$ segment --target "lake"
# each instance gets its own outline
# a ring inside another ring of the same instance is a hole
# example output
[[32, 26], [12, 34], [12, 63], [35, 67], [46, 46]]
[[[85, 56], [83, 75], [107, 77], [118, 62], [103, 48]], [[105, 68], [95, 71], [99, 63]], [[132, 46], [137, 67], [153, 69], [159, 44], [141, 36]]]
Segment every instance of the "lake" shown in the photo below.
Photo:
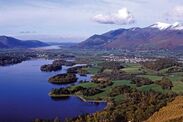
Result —
[[[84, 114], [88, 113], [92, 113], [103, 110], [107, 103], [89, 103], [81, 101], [78, 97], [69, 97], [64, 99], [54, 100], [48, 96], [48, 92], [53, 88], [66, 87], [64, 86], [54, 85], [49, 83], [48, 80], [49, 77], [57, 74], [66, 72], [68, 67], [65, 66], [61, 71], [48, 73], [42, 72], [40, 70], [40, 65], [47, 64], [53, 62], [50, 60], [39, 59], [37, 60], [32, 60], [23, 62], [19, 64], [4, 67], [0, 67], [0, 98], [1, 96], [0, 103], [0, 122], [28, 122], [32, 121], [36, 118], [53, 119], [56, 117], [58, 117], [63, 120], [63, 119], [73, 117]], [[84, 80], [89, 80], [91, 75], [85, 76], [87, 77], [77, 75], [78, 78]]]

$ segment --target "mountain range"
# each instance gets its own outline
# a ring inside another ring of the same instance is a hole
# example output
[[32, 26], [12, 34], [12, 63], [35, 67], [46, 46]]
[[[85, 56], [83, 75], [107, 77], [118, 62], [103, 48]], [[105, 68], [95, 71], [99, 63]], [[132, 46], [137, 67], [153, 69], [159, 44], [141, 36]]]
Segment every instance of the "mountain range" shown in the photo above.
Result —
[[125, 29], [121, 29], [113, 30], [103, 34], [99, 35], [94, 35], [90, 37], [84, 41], [80, 43], [79, 42], [79, 47], [88, 48], [104, 48], [115, 49], [113, 48], [122, 49], [175, 49], [179, 48], [183, 49], [183, 25], [179, 23], [170, 24], [158, 22], [154, 24], [144, 28], [134, 27], [136, 28]]
[[33, 48], [38, 47], [49, 46], [48, 44], [40, 41], [34, 40], [29, 40], [25, 41], [17, 39], [12, 37], [4, 36], [0, 36], [0, 48]]

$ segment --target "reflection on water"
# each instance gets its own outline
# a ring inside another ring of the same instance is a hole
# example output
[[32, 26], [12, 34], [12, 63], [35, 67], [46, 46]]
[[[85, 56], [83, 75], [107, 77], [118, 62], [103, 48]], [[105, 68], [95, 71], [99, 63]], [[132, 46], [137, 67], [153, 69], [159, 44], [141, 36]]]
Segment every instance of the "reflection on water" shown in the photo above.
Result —
[[64, 96], [60, 97], [51, 97], [51, 99], [55, 101], [60, 101], [67, 100], [71, 97], [69, 96]]
[[[62, 119], [70, 117], [74, 117], [86, 113], [91, 113], [102, 110], [106, 105], [106, 103], [99, 103], [99, 105], [83, 102], [79, 98], [75, 97], [66, 97], [68, 98], [54, 100], [48, 96], [49, 91], [53, 88], [59, 88], [59, 85], [55, 85], [48, 83], [48, 78], [59, 73], [65, 73], [68, 67], [63, 67], [62, 71], [48, 73], [39, 71], [41, 65], [50, 63], [53, 61], [40, 59], [36, 60], [26, 61], [15, 65], [4, 67], [0, 67], [0, 94], [1, 98], [0, 105], [0, 122], [29, 122], [36, 118], [52, 119], [56, 117], [60, 117]], [[91, 76], [83, 77], [77, 76], [81, 79], [87, 79]]]

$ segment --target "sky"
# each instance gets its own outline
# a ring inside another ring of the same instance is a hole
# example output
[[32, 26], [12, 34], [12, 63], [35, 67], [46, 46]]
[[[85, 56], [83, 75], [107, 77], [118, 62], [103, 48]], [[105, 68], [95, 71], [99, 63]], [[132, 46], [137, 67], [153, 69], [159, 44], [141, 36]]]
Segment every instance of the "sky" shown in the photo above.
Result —
[[170, 23], [178, 22], [183, 23], [183, 0], [0, 0], [0, 35], [4, 35], [11, 36], [21, 39], [27, 40], [32, 39], [50, 42], [77, 42], [82, 41], [91, 36], [95, 34], [101, 34], [108, 31], [117, 29], [121, 28], [142, 27], [149, 26], [157, 22], [161, 22]]

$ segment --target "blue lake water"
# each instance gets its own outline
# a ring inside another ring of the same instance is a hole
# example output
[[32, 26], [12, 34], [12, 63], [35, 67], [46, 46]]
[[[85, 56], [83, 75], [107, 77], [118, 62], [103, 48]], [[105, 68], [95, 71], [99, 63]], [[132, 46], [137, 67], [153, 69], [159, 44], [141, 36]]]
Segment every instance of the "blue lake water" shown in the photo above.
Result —
[[[57, 88], [61, 86], [48, 83], [48, 78], [59, 73], [63, 73], [67, 71], [67, 67], [63, 67], [62, 71], [57, 72], [45, 73], [40, 71], [40, 66], [45, 64], [53, 62], [49, 60], [40, 59], [36, 60], [26, 61], [19, 64], [4, 67], [0, 67], [0, 122], [28, 122], [32, 121], [36, 118], [40, 118], [51, 119], [58, 117], [62, 119], [62, 120], [66, 118], [73, 117], [87, 113], [93, 113], [102, 110], [106, 105], [106, 103], [98, 103], [100, 104], [92, 103], [87, 103], [82, 101], [76, 97], [69, 97], [65, 99], [58, 100], [54, 100], [49, 97], [48, 92], [53, 88]], [[86, 77], [77, 75], [79, 79], [86, 80], [90, 79], [90, 74]]]

